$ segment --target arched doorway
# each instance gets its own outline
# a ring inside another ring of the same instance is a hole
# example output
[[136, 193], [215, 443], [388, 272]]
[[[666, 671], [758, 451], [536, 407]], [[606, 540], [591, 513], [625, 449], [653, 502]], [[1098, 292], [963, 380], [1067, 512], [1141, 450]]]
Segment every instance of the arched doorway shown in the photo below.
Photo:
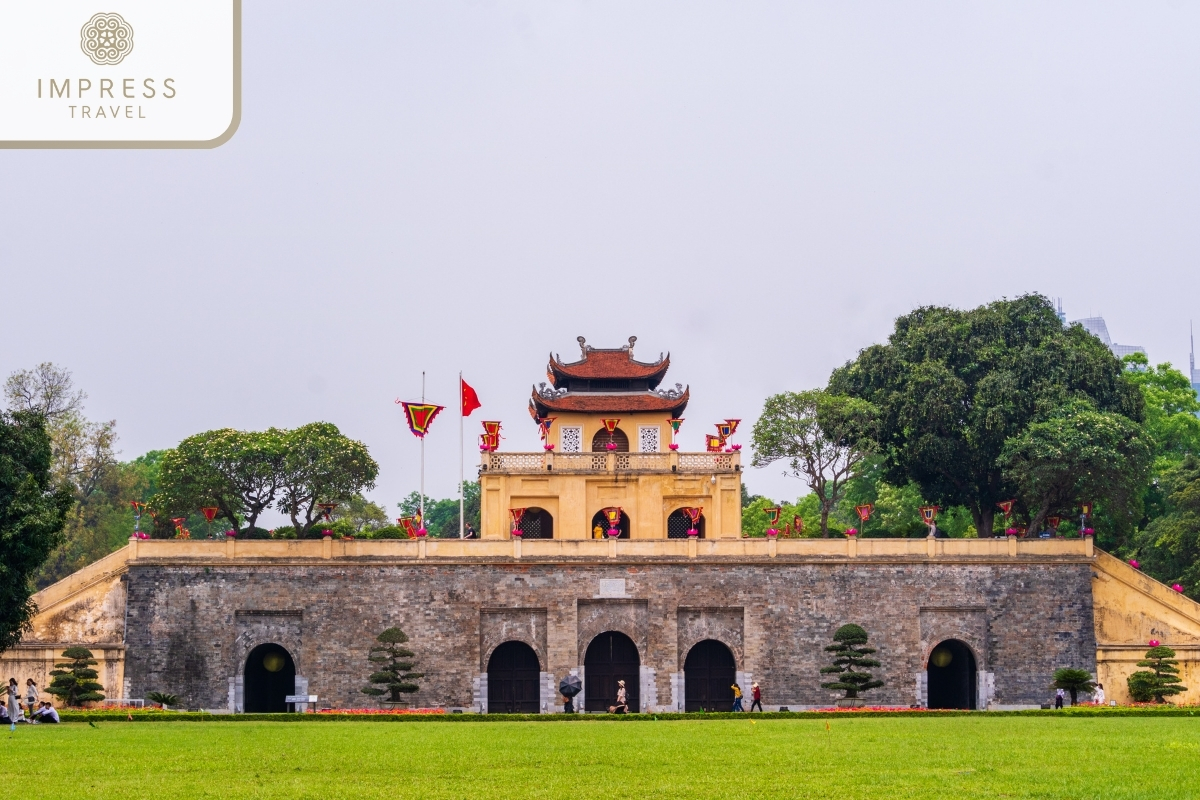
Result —
[[639, 674], [640, 660], [636, 646], [630, 638], [623, 633], [608, 631], [599, 635], [589, 644], [585, 656], [585, 710], [591, 712], [605, 712], [616, 703], [618, 679], [625, 681], [626, 697], [630, 713], [637, 713], [640, 709], [639, 686]]
[[[676, 510], [667, 518], [667, 539], [688, 539], [688, 532], [691, 528], [691, 522], [687, 515], [681, 510]], [[702, 513], [696, 527], [698, 531], [698, 538], [705, 538], [705, 519]]]
[[286, 696], [295, 694], [295, 667], [293, 659], [286, 649], [279, 645], [271, 643], [256, 646], [247, 657], [244, 676], [244, 709], [246, 713], [280, 713], [288, 711]]
[[976, 709], [976, 693], [977, 670], [974, 656], [970, 648], [963, 642], [952, 639], [941, 642], [931, 651], [927, 668], [928, 692], [928, 709]]
[[527, 643], [516, 641], [508, 641], [498, 646], [489, 658], [487, 669], [488, 683], [488, 713], [540, 713], [540, 663], [534, 650]]
[[687, 656], [684, 667], [685, 681], [685, 712], [707, 711], [730, 711], [733, 703], [732, 685], [736, 679], [735, 657], [726, 645], [716, 640], [704, 640], [693, 646]]
[[[603, 509], [594, 515], [591, 525], [592, 538], [608, 538], [609, 523], [607, 518]], [[617, 538], [624, 539], [630, 539], [630, 523], [628, 514], [622, 511], [621, 518], [617, 529], [621, 532]], [[596, 532], [599, 527], [601, 533], [597, 536]]]
[[553, 519], [550, 513], [543, 509], [535, 507], [531, 507], [526, 509], [518, 526], [522, 533], [522, 539], [553, 539]]
[[607, 445], [610, 441], [617, 446], [613, 452], [630, 452], [629, 440], [627, 434], [619, 428], [616, 428], [611, 436], [606, 429], [602, 428], [593, 436], [591, 447], [592, 452], [608, 452]]

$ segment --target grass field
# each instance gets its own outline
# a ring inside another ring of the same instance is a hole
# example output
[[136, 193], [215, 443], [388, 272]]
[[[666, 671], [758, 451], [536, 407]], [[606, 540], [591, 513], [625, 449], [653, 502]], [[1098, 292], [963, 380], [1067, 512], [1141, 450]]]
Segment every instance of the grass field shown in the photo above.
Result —
[[147, 798], [151, 797], [346, 798], [786, 798], [1168, 798], [1178, 800], [1200, 796], [1200, 719], [1195, 717], [1141, 718], [999, 717], [983, 714], [942, 718], [729, 719], [568, 723], [486, 722], [471, 724], [342, 721], [321, 723], [253, 722], [230, 724], [100, 722], [26, 727], [0, 732], [0, 777], [21, 798]]

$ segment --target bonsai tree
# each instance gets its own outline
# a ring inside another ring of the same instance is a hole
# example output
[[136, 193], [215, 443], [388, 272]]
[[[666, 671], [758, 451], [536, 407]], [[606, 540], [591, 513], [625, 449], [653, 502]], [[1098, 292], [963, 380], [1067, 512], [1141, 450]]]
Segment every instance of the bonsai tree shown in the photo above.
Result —
[[88, 701], [103, 700], [102, 685], [96, 681], [98, 674], [92, 667], [98, 663], [92, 656], [91, 650], [81, 647], [70, 647], [63, 652], [62, 657], [70, 661], [55, 664], [55, 669], [50, 672], [52, 680], [46, 691], [57, 697], [67, 706], [79, 706]]
[[1155, 645], [1148, 650], [1144, 659], [1137, 662], [1137, 666], [1150, 669], [1132, 673], [1127, 680], [1129, 691], [1134, 701], [1164, 703], [1167, 696], [1179, 694], [1188, 689], [1180, 683], [1178, 664], [1173, 649], [1164, 645]]
[[378, 670], [372, 673], [368, 679], [370, 683], [375, 685], [366, 687], [361, 690], [364, 694], [374, 696], [388, 695], [388, 702], [397, 703], [402, 702], [400, 695], [418, 691], [417, 679], [424, 677], [423, 673], [412, 673], [414, 652], [402, 646], [410, 639], [400, 628], [393, 627], [384, 631], [376, 639], [379, 644], [371, 648], [367, 660], [378, 666]]
[[1069, 693], [1071, 700], [1071, 705], [1077, 705], [1077, 696], [1079, 692], [1091, 693], [1095, 688], [1095, 684], [1090, 673], [1084, 670], [1071, 668], [1060, 668], [1055, 671], [1050, 689], [1063, 689]]
[[820, 669], [821, 674], [836, 674], [836, 680], [821, 684], [821, 688], [843, 691], [845, 699], [853, 699], [858, 697], [860, 692], [884, 686], [884, 681], [873, 679], [871, 673], [865, 668], [881, 666], [880, 661], [867, 657], [876, 652], [874, 648], [864, 646], [868, 641], [868, 633], [858, 624], [847, 624], [840, 627], [833, 636], [835, 644], [825, 647], [825, 651], [834, 654], [832, 665]]

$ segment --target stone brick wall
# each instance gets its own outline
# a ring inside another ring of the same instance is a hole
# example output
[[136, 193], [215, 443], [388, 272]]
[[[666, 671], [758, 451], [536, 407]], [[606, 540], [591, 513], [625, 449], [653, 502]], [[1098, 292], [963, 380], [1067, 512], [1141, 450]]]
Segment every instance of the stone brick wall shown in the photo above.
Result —
[[734, 653], [739, 674], [761, 683], [767, 708], [829, 705], [832, 694], [819, 688], [826, 646], [837, 627], [851, 621], [867, 627], [884, 667], [877, 671], [887, 685], [866, 695], [869, 703], [907, 705], [920, 701], [920, 681], [929, 653], [942, 639], [957, 638], [973, 649], [979, 672], [994, 675], [996, 704], [1045, 703], [1053, 669], [1064, 666], [1095, 670], [1091, 568], [1087, 560], [1032, 561], [684, 562], [631, 561], [579, 563], [302, 563], [205, 565], [130, 563], [125, 674], [135, 698], [155, 690], [179, 694], [190, 707], [225, 708], [251, 649], [270, 641], [285, 646], [322, 706], [367, 707], [374, 702], [360, 691], [370, 670], [366, 655], [375, 635], [394, 624], [407, 632], [424, 677], [414, 705], [470, 708], [479, 703], [479, 680], [493, 648], [511, 638], [529, 643], [554, 681], [581, 667], [590, 637], [607, 630], [624, 631], [637, 645], [654, 710], [675, 708], [687, 649], [705, 637], [724, 641]]

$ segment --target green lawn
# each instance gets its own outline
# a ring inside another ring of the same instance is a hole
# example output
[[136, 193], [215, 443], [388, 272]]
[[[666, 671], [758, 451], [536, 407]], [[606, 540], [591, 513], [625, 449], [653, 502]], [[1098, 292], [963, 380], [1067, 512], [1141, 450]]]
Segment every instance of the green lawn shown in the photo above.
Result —
[[983, 714], [943, 718], [735, 719], [566, 723], [506, 722], [455, 723], [349, 722], [142, 723], [108, 722], [19, 727], [15, 733], [0, 731], [0, 771], [5, 783], [20, 798], [266, 797], [275, 798], [683, 798], [994, 798], [1188, 798], [1200, 796], [1200, 719], [1192, 717], [1142, 718], [1001, 717]]

